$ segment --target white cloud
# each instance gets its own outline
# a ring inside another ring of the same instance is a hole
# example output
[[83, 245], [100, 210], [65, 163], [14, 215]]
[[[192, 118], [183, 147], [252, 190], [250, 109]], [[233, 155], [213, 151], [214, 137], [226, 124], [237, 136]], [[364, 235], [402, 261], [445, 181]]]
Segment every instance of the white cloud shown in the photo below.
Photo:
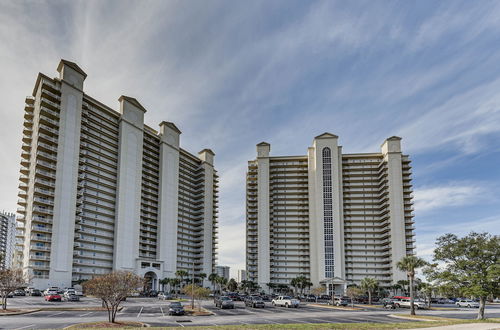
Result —
[[485, 199], [487, 194], [487, 190], [484, 185], [476, 184], [452, 183], [451, 184], [432, 186], [426, 186], [415, 189], [414, 194], [415, 211], [420, 212], [427, 212], [445, 207], [471, 205]]

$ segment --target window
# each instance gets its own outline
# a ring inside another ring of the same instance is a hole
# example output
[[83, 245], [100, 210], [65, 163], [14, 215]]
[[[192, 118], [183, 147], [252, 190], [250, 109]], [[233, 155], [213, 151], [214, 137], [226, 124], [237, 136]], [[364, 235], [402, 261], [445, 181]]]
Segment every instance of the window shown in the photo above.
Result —
[[330, 148], [326, 147], [322, 149], [323, 173], [323, 187], [324, 221], [323, 220], [324, 228], [325, 264], [325, 278], [332, 278], [334, 274], [334, 260], [333, 219], [332, 196], [332, 169], [331, 152]]

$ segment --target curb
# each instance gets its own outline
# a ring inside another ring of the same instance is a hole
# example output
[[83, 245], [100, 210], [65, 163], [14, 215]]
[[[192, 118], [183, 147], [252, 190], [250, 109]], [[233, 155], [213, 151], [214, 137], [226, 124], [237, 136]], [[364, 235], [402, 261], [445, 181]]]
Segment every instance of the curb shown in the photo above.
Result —
[[392, 317], [393, 318], [409, 320], [416, 321], [417, 321], [436, 322], [440, 320], [430, 319], [418, 318], [414, 318], [401, 315], [389, 314], [388, 317]]
[[[63, 328], [61, 328], [65, 330], [70, 329], [85, 329], [87, 328], [79, 328], [76, 326], [80, 325], [84, 325], [89, 324], [96, 323], [98, 322], [92, 322], [90, 323], [77, 323]], [[140, 323], [141, 325], [140, 327], [136, 324], [135, 328], [136, 328], [145, 327], [151, 327], [151, 325], [146, 323], [140, 322], [133, 322], [136, 323]], [[89, 328], [86, 329], [94, 329], [94, 328], [89, 327]], [[132, 324], [130, 324], [130, 326], [135, 326]], [[121, 328], [116, 328], [119, 329], [123, 329]]]
[[37, 312], [42, 310], [40, 309], [32, 309], [30, 310], [26, 310], [14, 312], [8, 313], [0, 313], [0, 317], [3, 316], [21, 315], [26, 314]]
[[351, 311], [364, 310], [361, 308], [356, 307], [352, 308], [348, 308], [336, 306], [327, 305], [311, 304], [307, 304], [307, 306], [325, 308], [334, 309], [338, 310]]

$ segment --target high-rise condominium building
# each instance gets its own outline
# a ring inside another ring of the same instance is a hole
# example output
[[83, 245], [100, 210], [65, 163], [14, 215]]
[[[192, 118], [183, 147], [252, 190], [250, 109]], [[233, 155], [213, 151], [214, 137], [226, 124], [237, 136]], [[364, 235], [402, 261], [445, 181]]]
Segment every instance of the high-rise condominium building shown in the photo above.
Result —
[[382, 145], [379, 153], [343, 154], [336, 135], [325, 133], [316, 137], [305, 156], [270, 156], [270, 144], [263, 142], [257, 145], [257, 159], [248, 162], [247, 183], [247, 275], [249, 280], [256, 282], [265, 289], [267, 283], [289, 284], [291, 279], [303, 275], [310, 279], [315, 286], [323, 284], [339, 293], [350, 283], [359, 284], [364, 277], [376, 278], [383, 287], [407, 278], [405, 274], [397, 270], [396, 263], [404, 256], [414, 253], [414, 231], [410, 159], [401, 153], [400, 137], [389, 137]]
[[21, 226], [19, 235], [22, 240], [22, 251], [16, 259], [25, 270], [34, 276], [34, 287], [58, 286], [63, 287], [70, 286], [77, 281], [116, 270], [132, 271], [148, 279], [150, 288], [157, 289], [159, 279], [175, 276], [176, 270], [209, 274], [214, 272], [217, 255], [217, 231], [218, 177], [213, 165], [214, 153], [207, 148], [194, 155], [180, 147], [180, 131], [172, 122], [161, 122], [157, 131], [144, 124], [145, 109], [136, 99], [126, 96], [119, 97], [119, 111], [114, 110], [84, 93], [85, 72], [74, 63], [62, 60], [57, 69], [60, 77], [52, 78], [40, 73], [31, 96], [27, 97], [25, 106], [18, 217]]
[[246, 270], [239, 269], [237, 272], [237, 282], [240, 283], [247, 280], [246, 271]]
[[16, 227], [15, 214], [2, 211], [0, 214], [0, 269], [5, 269], [11, 267], [15, 246], [15, 239]]
[[228, 280], [230, 279], [230, 267], [228, 266], [216, 266], [216, 274], [219, 276], [224, 278]]

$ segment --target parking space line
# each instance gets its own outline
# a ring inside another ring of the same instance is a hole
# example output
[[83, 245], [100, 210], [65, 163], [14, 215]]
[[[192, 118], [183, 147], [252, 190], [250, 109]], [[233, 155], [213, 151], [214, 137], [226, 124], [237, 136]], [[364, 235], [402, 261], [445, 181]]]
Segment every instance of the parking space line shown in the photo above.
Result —
[[332, 321], [328, 320], [321, 319], [317, 318], [313, 318], [313, 319], [321, 321], [323, 323], [334, 323]]
[[269, 322], [275, 324], [281, 324], [281, 323], [266, 319], [262, 319], [267, 322]]
[[163, 310], [161, 306], [160, 305], [160, 309], [163, 317], [165, 317], [164, 311]]
[[87, 313], [79, 315], [79, 317], [81, 317], [89, 315], [95, 312], [90, 312], [88, 313]]
[[139, 318], [142, 312], [144, 307], [141, 307], [141, 308], [137, 316], [137, 318]]
[[50, 315], [46, 316], [49, 317], [50, 317], [58, 315], [65, 313], [65, 311], [64, 311]]
[[16, 330], [25, 329], [30, 327], [35, 326], [35, 324], [31, 324], [31, 325], [26, 326], [14, 329]]

